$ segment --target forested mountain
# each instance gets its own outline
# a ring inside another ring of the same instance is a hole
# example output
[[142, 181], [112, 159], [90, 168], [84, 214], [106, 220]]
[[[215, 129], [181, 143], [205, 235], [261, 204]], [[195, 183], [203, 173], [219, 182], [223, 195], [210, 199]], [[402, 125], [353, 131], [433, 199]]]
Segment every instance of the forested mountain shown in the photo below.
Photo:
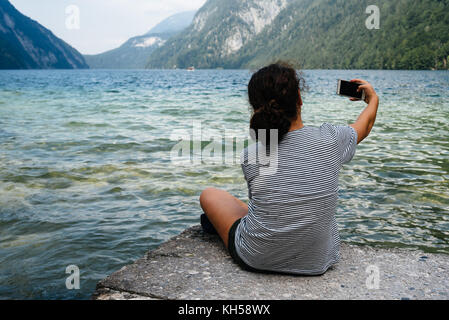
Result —
[[149, 56], [153, 51], [161, 46], [171, 37], [179, 33], [190, 25], [195, 14], [195, 10], [176, 14], [164, 20], [144, 35], [131, 38], [120, 47], [97, 55], [85, 55], [85, 59], [91, 68], [108, 69], [144, 69], [147, 63]]
[[185, 68], [193, 65], [199, 68], [205, 68], [225, 66], [224, 62], [232, 55], [238, 51], [263, 30], [265, 26], [271, 23], [283, 8], [287, 6], [288, 0], [208, 0], [203, 7], [199, 10], [190, 26], [177, 36], [171, 39], [153, 53], [148, 64], [149, 68], [171, 68], [176, 67]]
[[62, 40], [53, 35], [53, 33], [35, 21], [23, 15], [11, 5], [9, 1], [5, 0], [0, 0], [0, 69], [63, 69], [88, 68], [83, 56], [76, 50]]
[[[449, 43], [449, 0], [402, 0], [394, 1], [380, 0], [375, 2], [364, 0], [294, 0], [275, 1], [253, 0], [209, 0], [199, 11], [190, 27], [153, 52], [147, 66], [151, 68], [184, 68], [192, 65], [199, 68], [254, 68], [279, 59], [287, 60], [304, 68], [381, 69], [448, 69]], [[367, 6], [376, 4], [380, 10], [380, 29], [368, 29], [365, 24], [370, 15], [366, 12]]]

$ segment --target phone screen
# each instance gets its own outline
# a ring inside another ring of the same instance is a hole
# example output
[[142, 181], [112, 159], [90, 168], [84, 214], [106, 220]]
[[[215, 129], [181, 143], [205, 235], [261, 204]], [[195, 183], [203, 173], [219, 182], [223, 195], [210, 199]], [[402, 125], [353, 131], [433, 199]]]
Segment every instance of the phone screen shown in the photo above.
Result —
[[352, 97], [359, 99], [362, 99], [363, 91], [357, 92], [358, 87], [362, 84], [360, 84], [356, 83], [347, 81], [341, 80], [340, 85], [340, 89], [339, 94], [342, 95]]

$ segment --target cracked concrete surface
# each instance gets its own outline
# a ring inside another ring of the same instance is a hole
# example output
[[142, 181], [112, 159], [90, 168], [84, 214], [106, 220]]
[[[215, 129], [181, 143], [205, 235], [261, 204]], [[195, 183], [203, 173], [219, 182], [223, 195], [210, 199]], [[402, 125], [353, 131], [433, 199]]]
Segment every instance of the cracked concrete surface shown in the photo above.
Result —
[[[324, 275], [316, 277], [250, 273], [243, 270], [232, 261], [219, 238], [202, 233], [200, 225], [187, 230], [178, 236], [161, 245], [158, 249], [148, 252], [144, 257], [114, 273], [98, 283], [93, 299], [106, 300], [172, 300], [227, 299], [258, 300], [345, 299], [449, 299], [449, 255], [441, 254], [426, 254], [419, 251], [403, 249], [387, 249], [356, 246], [343, 243], [341, 249], [342, 260]], [[379, 270], [379, 288], [375, 290], [375, 284], [372, 280], [375, 275], [368, 273], [373, 265], [373, 271]]]

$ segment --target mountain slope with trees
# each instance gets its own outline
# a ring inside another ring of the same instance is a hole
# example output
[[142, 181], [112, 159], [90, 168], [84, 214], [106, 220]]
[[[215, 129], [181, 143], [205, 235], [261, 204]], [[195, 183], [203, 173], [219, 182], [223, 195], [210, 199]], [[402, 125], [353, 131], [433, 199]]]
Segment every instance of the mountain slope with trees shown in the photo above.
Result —
[[[242, 0], [239, 5], [228, 2], [227, 6], [218, 6], [223, 0], [209, 0], [198, 14], [213, 16], [215, 23], [209, 22], [200, 32], [192, 26], [157, 50], [151, 55], [148, 66], [152, 68], [171, 68], [175, 65], [182, 68], [192, 65], [201, 68], [256, 68], [279, 59], [287, 60], [303, 68], [340, 69], [448, 69], [449, 49], [449, 0], [424, 0], [420, 1], [404, 0], [393, 1], [381, 0], [375, 3], [380, 9], [380, 29], [369, 29], [364, 25], [370, 14], [366, 14], [366, 8], [374, 3], [364, 0], [288, 0], [275, 17], [266, 23], [262, 30], [245, 41], [239, 49], [227, 55], [216, 54], [226, 49], [224, 42], [214, 41], [219, 36], [225, 39], [239, 32], [243, 33], [248, 26], [243, 26], [242, 19], [228, 19], [232, 16], [241, 17], [248, 8], [255, 5], [253, 0]], [[228, 22], [227, 28], [215, 29], [223, 20]], [[191, 41], [198, 38], [202, 41]]]
[[180, 34], [166, 42], [164, 46], [158, 49], [152, 54], [148, 64], [149, 68], [186, 68], [193, 65], [198, 68], [220, 67], [228, 58], [261, 32], [265, 26], [273, 21], [290, 0], [208, 0], [205, 4], [197, 13], [191, 25]]
[[62, 40], [58, 38], [50, 31], [35, 21], [27, 17], [22, 14], [12, 6], [10, 2], [6, 0], [0, 0], [0, 69], [67, 69], [88, 68], [88, 66], [80, 53]]

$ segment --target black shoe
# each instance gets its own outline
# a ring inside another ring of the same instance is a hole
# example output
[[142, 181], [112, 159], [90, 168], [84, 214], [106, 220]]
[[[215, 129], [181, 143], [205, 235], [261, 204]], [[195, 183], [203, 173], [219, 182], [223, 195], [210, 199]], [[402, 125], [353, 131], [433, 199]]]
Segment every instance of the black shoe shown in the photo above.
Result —
[[202, 214], [201, 217], [201, 225], [204, 232], [210, 234], [214, 234], [214, 235], [218, 234], [216, 230], [212, 224], [207, 217], [206, 214]]

